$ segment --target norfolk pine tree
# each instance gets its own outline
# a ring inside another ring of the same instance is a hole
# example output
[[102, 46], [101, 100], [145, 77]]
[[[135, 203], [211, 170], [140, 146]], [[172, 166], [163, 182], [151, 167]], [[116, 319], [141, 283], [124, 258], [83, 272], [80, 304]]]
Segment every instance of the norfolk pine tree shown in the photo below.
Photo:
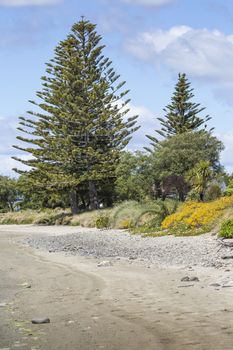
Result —
[[[17, 136], [18, 140], [31, 146], [28, 147], [13, 146], [30, 154], [32, 158], [28, 160], [13, 158], [30, 167], [30, 170], [25, 172], [35, 188], [43, 187], [65, 190], [69, 191], [71, 200], [71, 208], [74, 215], [78, 210], [77, 198], [79, 187], [85, 185], [89, 192], [90, 208], [95, 210], [98, 206], [96, 183], [115, 178], [115, 170], [121, 150], [126, 146], [131, 138], [131, 134], [138, 129], [136, 122], [137, 116], [127, 118], [129, 99], [122, 101], [129, 91], [120, 92], [125, 82], [118, 83], [119, 77], [111, 66], [112, 62], [103, 55], [104, 46], [100, 44], [101, 36], [96, 33], [94, 24], [82, 19], [72, 27], [71, 33], [55, 49], [55, 56], [47, 65], [47, 75], [42, 77], [42, 91], [36, 94], [42, 102], [29, 101], [36, 107], [37, 111], [28, 111], [29, 117], [20, 117], [20, 126], [18, 130], [28, 135], [27, 137]], [[16, 169], [19, 173], [23, 171]]]
[[[171, 103], [164, 108], [165, 115], [164, 118], [157, 118], [160, 122], [161, 126], [161, 130], [156, 130], [156, 133], [165, 138], [173, 137], [171, 136], [188, 132], [200, 130], [200, 127], [204, 127], [205, 130], [207, 126], [206, 123], [211, 119], [208, 115], [204, 117], [200, 117], [199, 114], [205, 110], [205, 107], [200, 107], [200, 104], [192, 102], [192, 98], [194, 97], [193, 90], [190, 83], [186, 77], [186, 74], [181, 74], [181, 72], [178, 76], [178, 81], [175, 87], [175, 90], [171, 99]], [[156, 147], [158, 140], [155, 136], [145, 135], [150, 139], [152, 147]], [[150, 151], [147, 147], [146, 149]]]

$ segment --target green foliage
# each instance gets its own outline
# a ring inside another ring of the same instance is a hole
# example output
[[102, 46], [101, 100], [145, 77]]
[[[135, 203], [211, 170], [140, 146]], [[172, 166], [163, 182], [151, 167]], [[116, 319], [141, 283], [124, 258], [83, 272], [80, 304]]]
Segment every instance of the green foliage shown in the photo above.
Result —
[[160, 225], [162, 221], [169, 213], [173, 213], [177, 207], [177, 202], [170, 200], [163, 201], [159, 200], [155, 201], [140, 202], [132, 201], [128, 201], [124, 202], [112, 209], [109, 216], [110, 223], [110, 227], [115, 228], [129, 229], [135, 233], [140, 233], [141, 231], [146, 232], [154, 231], [156, 230], [160, 230]]
[[196, 202], [200, 200], [200, 195], [196, 188], [192, 188], [188, 193], [186, 197], [186, 200], [187, 202], [192, 201]]
[[201, 160], [201, 161], [197, 163], [194, 167], [194, 168], [189, 170], [186, 175], [186, 179], [188, 180], [192, 187], [199, 195], [199, 200], [204, 200], [205, 193], [209, 182], [213, 179], [214, 175], [209, 161], [205, 161]]
[[[156, 118], [159, 120], [162, 127], [161, 130], [155, 130], [158, 134], [166, 138], [179, 134], [186, 133], [190, 131], [198, 131], [203, 125], [206, 130], [206, 122], [211, 119], [209, 116], [201, 117], [198, 115], [206, 108], [200, 108], [200, 104], [192, 102], [192, 98], [194, 97], [193, 90], [194, 89], [190, 88], [191, 84], [188, 81], [185, 74], [179, 74], [177, 83], [175, 87], [175, 91], [172, 97], [170, 104], [166, 106], [164, 110], [165, 114], [164, 118]], [[158, 140], [153, 136], [146, 135], [152, 142], [151, 144], [153, 148], [157, 146]]]
[[95, 224], [96, 228], [101, 229], [110, 227], [109, 226], [109, 216], [105, 213], [106, 214], [101, 213], [100, 214], [97, 218]]
[[17, 199], [18, 199], [19, 193], [17, 187], [17, 180], [9, 178], [10, 177], [4, 176], [0, 176], [0, 212], [14, 211]]
[[158, 200], [145, 205], [144, 205], [133, 226], [131, 231], [134, 233], [157, 233], [161, 231], [161, 224], [164, 219], [169, 215], [174, 213], [176, 211], [178, 204], [178, 202], [173, 200], [168, 200], [164, 201]]
[[176, 225], [176, 226], [169, 229], [170, 234], [177, 236], [195, 236], [203, 234], [210, 231], [210, 227], [208, 226], [204, 226], [196, 228], [192, 227], [191, 229], [190, 226], [184, 223], [180, 223]]
[[228, 220], [223, 223], [222, 222], [221, 228], [219, 234], [220, 237], [227, 238], [233, 238], [233, 219], [230, 219]]
[[226, 183], [227, 181], [227, 186], [224, 192], [224, 195], [229, 196], [231, 196], [233, 193], [233, 179], [229, 176], [228, 178], [227, 176]]
[[116, 169], [116, 187], [115, 189], [117, 198], [119, 201], [132, 200], [141, 201], [151, 196], [151, 188], [153, 184], [153, 175], [151, 169], [151, 162], [150, 157], [139, 151], [135, 153], [127, 152], [122, 153], [119, 164]]
[[166, 140], [160, 142], [152, 155], [153, 163], [153, 173], [154, 177], [161, 180], [170, 175], [177, 175], [184, 176], [189, 171], [195, 167], [195, 165], [201, 161], [205, 161], [210, 162], [211, 167], [217, 172], [221, 169], [219, 162], [220, 153], [223, 149], [223, 144], [217, 138], [206, 132], [189, 132], [174, 136]]
[[206, 191], [205, 195], [205, 199], [206, 201], [210, 201], [215, 200], [221, 197], [222, 193], [221, 187], [217, 184], [213, 184], [215, 183], [211, 184], [210, 184]]
[[40, 102], [30, 101], [39, 112], [28, 111], [28, 117], [20, 117], [20, 126], [18, 130], [24, 133], [26, 137], [18, 136], [18, 140], [23, 144], [29, 144], [29, 146], [13, 146], [32, 155], [32, 159], [26, 160], [14, 157], [18, 161], [29, 166], [32, 169], [24, 173], [36, 193], [42, 189], [59, 191], [64, 190], [71, 195], [71, 206], [73, 213], [77, 212], [79, 189], [84, 187], [89, 196], [89, 206], [94, 210], [98, 202], [96, 184], [115, 178], [115, 170], [121, 150], [126, 146], [131, 138], [131, 134], [139, 128], [135, 126], [137, 116], [127, 118], [129, 99], [123, 101], [129, 90], [122, 91], [125, 82], [118, 82], [119, 77], [111, 66], [111, 61], [103, 55], [104, 46], [100, 44], [101, 38], [95, 31], [96, 26], [88, 21], [83, 20], [73, 25], [71, 32], [55, 49], [55, 57], [47, 64], [46, 75], [42, 77], [42, 91], [36, 93]]
[[142, 227], [131, 228], [130, 231], [131, 234], [138, 234], [142, 236], [143, 237], [160, 237], [171, 234], [167, 231], [161, 230], [161, 228], [159, 227], [154, 227], [140, 226]]
[[66, 209], [69, 205], [69, 201], [68, 194], [63, 190], [58, 191], [53, 188], [34, 188], [33, 181], [25, 175], [21, 175], [17, 181], [17, 187], [20, 194], [20, 200], [18, 204], [21, 210], [30, 209], [39, 210], [48, 208], [52, 209], [61, 208]]
[[110, 226], [116, 228], [121, 227], [121, 222], [125, 220], [132, 221], [134, 221], [140, 211], [140, 205], [138, 202], [134, 201], [125, 201], [118, 205], [113, 208], [110, 215]]

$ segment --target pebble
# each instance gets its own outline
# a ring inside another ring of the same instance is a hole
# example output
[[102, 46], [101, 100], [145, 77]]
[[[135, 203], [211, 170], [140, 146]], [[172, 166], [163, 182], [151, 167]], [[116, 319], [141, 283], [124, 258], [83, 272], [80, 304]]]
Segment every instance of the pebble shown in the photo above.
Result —
[[32, 319], [31, 322], [34, 324], [41, 324], [50, 323], [50, 319], [48, 318], [40, 318], [36, 319]]
[[148, 262], [160, 266], [193, 266], [213, 267], [218, 269], [231, 267], [233, 263], [232, 259], [221, 259], [225, 256], [233, 256], [231, 248], [227, 247], [220, 247], [218, 240], [210, 234], [188, 237], [182, 237], [166, 236], [157, 238], [149, 237], [142, 237], [138, 235], [130, 235], [127, 231], [117, 230], [108, 230], [101, 232], [95, 229], [90, 229], [77, 227], [77, 232], [68, 235], [50, 236], [33, 235], [26, 240], [26, 243], [33, 247], [52, 252], [58, 252], [65, 251], [67, 254], [83, 256], [106, 260], [110, 258], [117, 259], [127, 259], [129, 263], [134, 263], [136, 259], [146, 266], [148, 266]]
[[26, 288], [29, 288], [30, 290], [31, 286], [28, 282], [25, 282], [19, 285]]
[[222, 286], [222, 288], [230, 288], [231, 287], [232, 289], [233, 285], [233, 281], [231, 281], [224, 283]]
[[181, 282], [194, 282], [194, 281], [198, 282], [199, 281], [198, 277], [192, 277], [186, 276], [182, 278], [181, 277]]
[[194, 286], [194, 284], [190, 284], [188, 285], [183, 285], [177, 287], [179, 288], [190, 287]]
[[233, 259], [233, 255], [224, 255], [220, 257], [222, 258], [221, 259], [225, 260], [228, 259]]
[[131, 256], [130, 255], [129, 260], [136, 260], [138, 258], [135, 256]]
[[215, 287], [220, 287], [222, 286], [218, 283], [213, 283], [211, 284], [210, 285], [210, 286]]
[[109, 261], [103, 261], [97, 264], [99, 265], [96, 266], [101, 267], [105, 267], [112, 266], [112, 263]]

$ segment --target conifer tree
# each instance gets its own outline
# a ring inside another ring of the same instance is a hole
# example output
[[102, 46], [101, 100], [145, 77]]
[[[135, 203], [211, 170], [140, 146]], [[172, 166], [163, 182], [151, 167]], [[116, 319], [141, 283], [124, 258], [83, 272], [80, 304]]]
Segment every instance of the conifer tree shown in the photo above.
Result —
[[[208, 116], [209, 115], [202, 117], [198, 115], [205, 110], [205, 107], [200, 107], [200, 104], [192, 102], [192, 98], [194, 97], [193, 88], [191, 88], [191, 84], [186, 77], [186, 74], [179, 73], [178, 77], [178, 81], [175, 87], [175, 90], [171, 99], [171, 103], [164, 108], [165, 116], [162, 118], [157, 118], [161, 125], [161, 129], [156, 131], [159, 135], [165, 138], [168, 138], [174, 135], [185, 133], [191, 131], [196, 131], [202, 128], [206, 129], [207, 125], [205, 124], [212, 118]], [[155, 136], [146, 135], [150, 139], [152, 147], [155, 147], [159, 140]]]
[[[13, 147], [31, 154], [32, 158], [28, 160], [14, 158], [30, 167], [26, 174], [35, 188], [42, 186], [46, 188], [65, 189], [70, 193], [72, 213], [77, 213], [77, 199], [79, 188], [85, 186], [89, 192], [91, 210], [98, 207], [98, 202], [96, 186], [98, 182], [104, 181], [115, 177], [115, 170], [119, 157], [120, 152], [128, 143], [131, 138], [131, 134], [138, 129], [136, 122], [137, 116], [129, 118], [125, 116], [129, 110], [127, 106], [130, 100], [123, 100], [129, 91], [120, 90], [126, 82], [118, 82], [119, 77], [112, 67], [112, 62], [103, 53], [104, 46], [100, 44], [102, 37], [96, 33], [95, 25], [83, 19], [72, 26], [71, 33], [55, 49], [55, 56], [47, 65], [47, 75], [42, 77], [42, 91], [36, 93], [41, 102], [30, 101], [35, 107], [36, 111], [28, 111], [29, 117], [20, 117], [20, 126], [18, 130], [28, 135], [24, 137], [18, 135], [17, 139], [30, 145], [26, 148], [19, 145]], [[14, 169], [21, 173], [22, 171]]]

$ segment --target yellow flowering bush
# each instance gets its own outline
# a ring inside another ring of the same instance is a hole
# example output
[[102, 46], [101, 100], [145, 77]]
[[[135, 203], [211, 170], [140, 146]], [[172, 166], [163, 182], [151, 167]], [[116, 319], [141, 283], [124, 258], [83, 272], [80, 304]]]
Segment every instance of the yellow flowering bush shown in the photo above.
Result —
[[233, 195], [228, 197], [223, 197], [214, 201], [205, 203], [201, 202], [188, 202], [184, 204], [180, 207], [179, 211], [173, 214], [168, 216], [163, 220], [162, 225], [163, 229], [173, 228], [181, 224], [184, 224], [191, 228], [199, 228], [205, 226], [211, 225], [214, 221], [220, 217], [224, 209], [233, 206]]

